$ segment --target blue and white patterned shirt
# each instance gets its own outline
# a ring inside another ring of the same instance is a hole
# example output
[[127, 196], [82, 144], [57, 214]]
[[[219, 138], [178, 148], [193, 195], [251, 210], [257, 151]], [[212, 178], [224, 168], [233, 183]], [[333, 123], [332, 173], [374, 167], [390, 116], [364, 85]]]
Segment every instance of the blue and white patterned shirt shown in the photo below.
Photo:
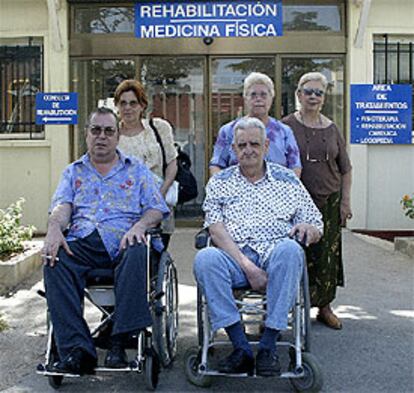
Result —
[[[292, 130], [289, 126], [269, 116], [269, 120], [266, 126], [266, 133], [269, 140], [269, 148], [265, 159], [291, 169], [302, 167], [300, 159], [300, 154], [298, 146]], [[238, 163], [237, 157], [232, 147], [235, 124], [241, 119], [237, 119], [221, 127], [214, 147], [212, 159], [209, 164], [211, 166], [217, 166], [223, 169]]]
[[155, 209], [161, 211], [164, 217], [168, 216], [169, 210], [149, 169], [142, 163], [117, 151], [119, 158], [118, 162], [105, 176], [101, 175], [91, 163], [89, 155], [85, 154], [78, 160], [67, 166], [63, 173], [51, 202], [50, 213], [57, 205], [68, 203], [72, 205], [72, 216], [67, 241], [85, 238], [96, 229], [99, 233], [107, 251], [113, 260], [118, 254], [120, 242], [125, 233], [137, 222], [148, 209]]
[[293, 172], [277, 164], [266, 162], [265, 176], [253, 184], [241, 174], [239, 165], [233, 166], [217, 173], [209, 180], [206, 189], [206, 196], [203, 206], [205, 214], [205, 228], [221, 221], [235, 243], [241, 248], [247, 245], [259, 254], [262, 263], [264, 263], [280, 240], [287, 237], [292, 227], [299, 223], [307, 223], [313, 225], [322, 233], [323, 229], [322, 216], [304, 186]]

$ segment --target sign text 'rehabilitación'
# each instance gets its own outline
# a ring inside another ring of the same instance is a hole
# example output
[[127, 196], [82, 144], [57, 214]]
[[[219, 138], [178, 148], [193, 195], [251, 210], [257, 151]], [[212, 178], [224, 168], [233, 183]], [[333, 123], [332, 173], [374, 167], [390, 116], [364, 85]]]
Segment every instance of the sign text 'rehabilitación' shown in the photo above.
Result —
[[184, 38], [209, 37], [213, 38], [220, 37], [273, 37], [282, 35], [282, 6], [280, 0], [266, 0], [262, 1], [231, 1], [209, 2], [153, 2], [135, 3], [135, 35], [139, 38]]

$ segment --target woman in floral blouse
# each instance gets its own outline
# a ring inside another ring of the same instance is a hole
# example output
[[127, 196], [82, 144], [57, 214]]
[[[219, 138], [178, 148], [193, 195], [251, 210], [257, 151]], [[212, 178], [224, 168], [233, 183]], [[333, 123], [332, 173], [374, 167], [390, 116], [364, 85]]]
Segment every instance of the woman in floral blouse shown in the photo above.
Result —
[[[114, 101], [120, 116], [120, 137], [118, 148], [128, 155], [138, 158], [143, 161], [152, 172], [163, 179], [160, 190], [165, 198], [168, 189], [174, 180], [177, 172], [177, 164], [176, 160], [177, 154], [174, 144], [172, 128], [168, 122], [160, 118], [154, 118], [153, 123], [159, 134], [164, 147], [166, 163], [165, 177], [163, 171], [163, 157], [160, 145], [157, 141], [154, 131], [149, 124], [149, 120], [145, 118], [145, 114], [148, 104], [146, 93], [141, 83], [135, 80], [125, 80], [119, 84], [115, 92]], [[169, 218], [163, 222], [163, 240], [166, 248], [174, 228], [174, 219], [172, 213]]]

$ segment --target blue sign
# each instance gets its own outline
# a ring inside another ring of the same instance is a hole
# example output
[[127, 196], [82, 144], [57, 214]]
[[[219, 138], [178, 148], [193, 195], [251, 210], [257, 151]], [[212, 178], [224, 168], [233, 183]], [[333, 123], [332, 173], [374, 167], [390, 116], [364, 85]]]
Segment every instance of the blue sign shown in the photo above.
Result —
[[77, 124], [78, 120], [78, 93], [36, 93], [36, 124], [40, 125], [47, 124]]
[[242, 0], [240, 1], [218, 1], [202, 2], [178, 1], [140, 2], [135, 3], [135, 35], [139, 38], [184, 38], [209, 37], [213, 38], [220, 37], [274, 37], [282, 35], [282, 0], [266, 0], [260, 1]]
[[351, 85], [351, 143], [368, 144], [413, 144], [412, 121], [412, 86], [392, 84], [383, 85], [379, 84], [375, 85]]

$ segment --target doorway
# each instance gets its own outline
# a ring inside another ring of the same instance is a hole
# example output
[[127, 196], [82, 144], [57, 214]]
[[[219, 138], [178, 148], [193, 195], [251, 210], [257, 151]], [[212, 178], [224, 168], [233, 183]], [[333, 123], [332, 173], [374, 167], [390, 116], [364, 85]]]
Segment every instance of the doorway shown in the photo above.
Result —
[[[266, 73], [274, 82], [276, 87], [274, 104], [270, 114], [275, 117], [280, 118], [296, 110], [295, 93], [297, 81], [304, 72], [319, 71], [325, 74], [329, 82], [328, 98], [323, 113], [334, 121], [340, 130], [344, 130], [345, 102], [344, 57], [270, 55], [266, 56], [227, 57], [221, 56], [138, 56], [125, 59], [76, 59], [72, 61], [72, 77], [73, 91], [79, 92], [79, 124], [83, 126], [88, 112], [98, 105], [113, 106], [113, 94], [118, 83], [127, 78], [136, 78], [142, 81], [146, 89], [149, 101], [147, 115], [167, 119], [174, 129], [176, 143], [189, 155], [192, 163], [192, 171], [197, 179], [199, 194], [197, 198], [177, 208], [176, 215], [178, 220], [199, 222], [202, 218], [202, 204], [204, 197], [204, 187], [208, 177], [208, 163], [211, 156], [215, 139], [221, 126], [233, 119], [243, 116], [243, 81], [252, 71]], [[73, 159], [78, 158], [86, 150], [83, 134], [80, 127], [75, 125]]]

